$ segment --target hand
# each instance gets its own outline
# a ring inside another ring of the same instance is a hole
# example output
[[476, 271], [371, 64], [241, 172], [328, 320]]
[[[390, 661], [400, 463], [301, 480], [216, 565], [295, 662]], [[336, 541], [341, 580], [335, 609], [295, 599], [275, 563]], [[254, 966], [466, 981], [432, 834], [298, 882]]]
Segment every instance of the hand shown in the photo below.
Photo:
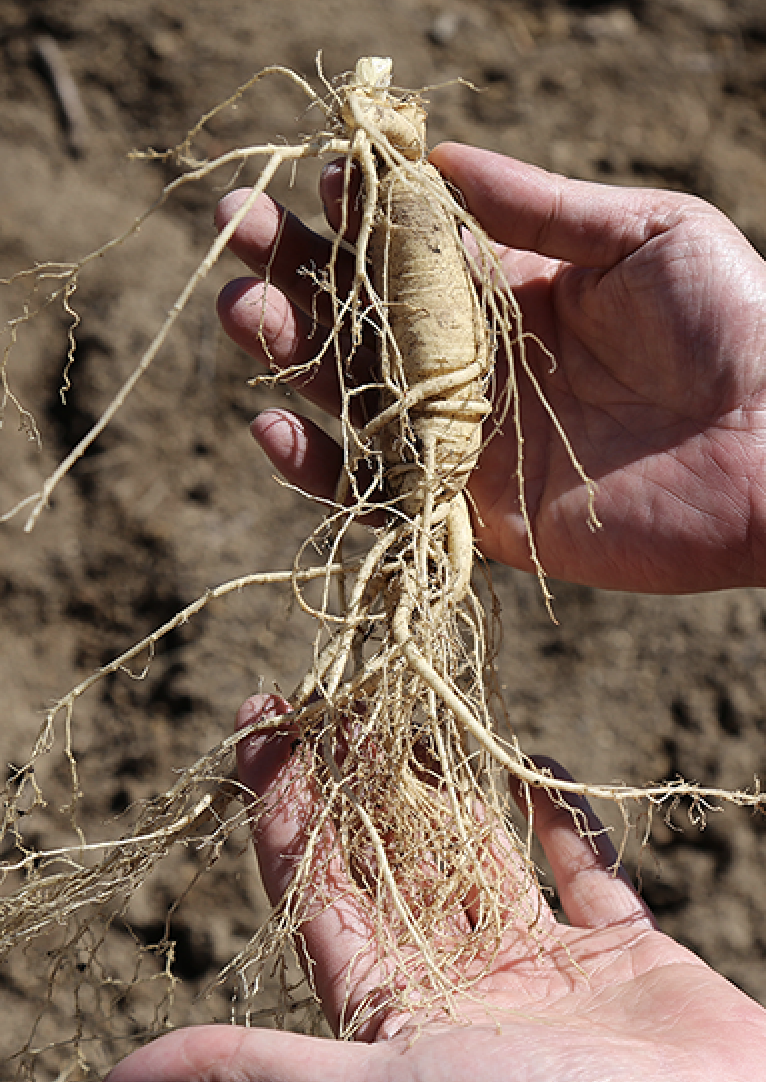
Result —
[[[500, 245], [505, 271], [524, 312], [525, 327], [554, 352], [559, 368], [550, 375], [548, 362], [530, 341], [529, 358], [582, 464], [598, 485], [596, 509], [604, 528], [593, 534], [587, 526], [586, 495], [550, 422], [521, 375], [527, 497], [541, 560], [551, 576], [603, 587], [650, 592], [683, 592], [766, 583], [766, 264], [731, 223], [713, 207], [691, 196], [650, 190], [616, 188], [568, 180], [496, 154], [447, 143], [434, 149], [430, 160], [460, 189], [468, 209]], [[234, 236], [231, 247], [255, 273], [262, 275], [282, 222], [281, 238], [271, 268], [271, 284], [264, 307], [259, 300], [264, 286], [252, 278], [233, 282], [222, 292], [219, 309], [226, 332], [261, 361], [260, 328], [278, 367], [308, 359], [319, 349], [310, 318], [316, 288], [298, 269], [325, 264], [330, 245], [264, 197]], [[508, 423], [504, 432], [489, 443], [470, 482], [478, 544], [487, 556], [524, 569], [531, 566], [516, 495], [516, 435]], [[254, 422], [253, 433], [277, 467], [294, 483], [320, 496], [332, 497], [341, 459], [339, 450], [316, 426], [285, 411], [268, 411]], [[327, 411], [338, 413], [338, 396], [331, 364], [301, 390]], [[322, 182], [329, 220], [338, 224], [338, 168], [329, 167]], [[219, 206], [219, 225], [228, 219], [245, 196], [234, 191]]]
[[[226, 1026], [202, 1026], [169, 1034], [133, 1054], [115, 1068], [107, 1082], [339, 1082], [379, 1082], [394, 1078], [401, 1082], [603, 1082], [617, 1077], [623, 1082], [698, 1082], [702, 1078], [751, 1081], [759, 1076], [766, 1051], [766, 1012], [687, 950], [657, 931], [649, 911], [622, 874], [613, 875], [616, 853], [587, 804], [576, 802], [595, 838], [595, 846], [577, 833], [571, 813], [540, 791], [534, 797], [536, 831], [549, 859], [568, 924], [559, 923], [543, 901], [537, 936], [531, 939], [524, 930], [495, 961], [492, 972], [460, 1009], [470, 1025], [424, 1024], [398, 1016], [384, 1016], [364, 1043], [335, 1042], [288, 1033]], [[300, 806], [309, 795], [291, 792], [290, 806], [273, 794], [285, 791], [285, 774], [291, 771], [291, 734], [277, 738], [251, 737], [239, 743], [239, 770], [242, 783], [266, 800], [267, 809], [254, 838], [265, 886], [274, 902], [282, 895], [301, 841]], [[344, 975], [367, 941], [368, 925], [355, 915], [339, 880], [338, 902], [304, 927], [305, 942], [328, 1020], [336, 1025], [346, 991]], [[240, 710], [240, 726], [288, 710], [288, 704], [277, 696], [255, 696]], [[558, 777], [568, 776], [548, 761]]]

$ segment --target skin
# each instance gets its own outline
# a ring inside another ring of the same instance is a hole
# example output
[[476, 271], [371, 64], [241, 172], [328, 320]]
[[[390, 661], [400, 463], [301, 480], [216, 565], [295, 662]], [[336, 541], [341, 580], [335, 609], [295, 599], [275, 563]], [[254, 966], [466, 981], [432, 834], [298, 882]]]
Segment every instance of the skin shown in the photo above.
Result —
[[[359, 1043], [335, 1042], [288, 1033], [224, 1026], [206, 1026], [176, 1031], [135, 1052], [109, 1073], [108, 1082], [338, 1082], [612, 1082], [682, 1082], [716, 1077], [731, 1082], [759, 1077], [766, 1048], [766, 1012], [690, 952], [657, 930], [651, 914], [623, 875], [613, 873], [617, 854], [585, 801], [571, 802], [586, 816], [595, 844], [577, 834], [570, 811], [554, 805], [547, 793], [534, 794], [536, 832], [550, 862], [568, 924], [559, 922], [544, 902], [535, 939], [519, 928], [477, 991], [484, 996], [481, 1006], [472, 1001], [461, 1004], [462, 1024], [445, 1025], [440, 1019], [417, 1026], [422, 1020], [383, 1014]], [[290, 774], [292, 733], [288, 730], [244, 739], [238, 747], [240, 780], [267, 802], [254, 839], [266, 889], [275, 902], [291, 876], [292, 854], [301, 843], [300, 807], [312, 797], [294, 779], [289, 803], [273, 795]], [[368, 941], [368, 926], [346, 897], [304, 927], [305, 945], [314, 963], [317, 984], [328, 1021], [336, 1027], [346, 990], [344, 974]], [[289, 709], [279, 696], [255, 696], [244, 704], [237, 720], [242, 726]], [[540, 760], [560, 777], [569, 776], [549, 760]], [[343, 896], [342, 874], [338, 873], [338, 896]], [[352, 1003], [361, 990], [351, 986]]]
[[[526, 326], [554, 351], [560, 368], [550, 376], [540, 356], [532, 362], [585, 468], [599, 483], [597, 511], [605, 527], [594, 535], [586, 528], [585, 495], [534, 396], [524, 393], [527, 492], [542, 561], [554, 576], [611, 588], [671, 592], [764, 584], [764, 439], [766, 266], [733, 226], [711, 206], [687, 196], [576, 183], [471, 147], [444, 145], [433, 151], [432, 161], [460, 188], [468, 208], [503, 249], [505, 270], [524, 310]], [[108, 1082], [347, 1082], [493, 1082], [631, 1082], [758, 1078], [766, 1051], [766, 1012], [681, 946], [659, 932], [649, 911], [622, 874], [613, 874], [617, 856], [587, 804], [578, 801], [595, 841], [580, 837], [569, 811], [540, 792], [534, 795], [535, 828], [552, 868], [567, 923], [560, 923], [543, 901], [537, 939], [519, 927], [483, 984], [484, 1005], [460, 1004], [462, 1025], [382, 1013], [358, 1043], [333, 1042], [294, 1034], [221, 1026], [177, 1031], [141, 1049], [113, 1069]], [[264, 305], [258, 280], [243, 278], [225, 288], [218, 307], [227, 333], [261, 361], [260, 328], [278, 367], [307, 360], [318, 347], [311, 333], [312, 285], [295, 270], [326, 260], [327, 244], [264, 197], [238, 231], [231, 247], [256, 274], [262, 273], [281, 223], [283, 228]], [[254, 840], [267, 892], [276, 901], [290, 878], [290, 858], [301, 846], [301, 809], [313, 796], [295, 778], [288, 803], [277, 797], [291, 771], [289, 727], [248, 739], [238, 746], [240, 779], [266, 803]], [[514, 488], [516, 439], [510, 431], [490, 442], [471, 481], [479, 542], [487, 555], [521, 568], [530, 566]], [[253, 423], [254, 436], [286, 478], [320, 497], [333, 496], [341, 452], [315, 424], [286, 411], [268, 410]], [[365, 924], [338, 879], [339, 901], [305, 926], [305, 940], [328, 1021], [336, 1026], [346, 990], [341, 976], [369, 941]], [[302, 389], [307, 398], [337, 414], [338, 396], [332, 371], [322, 371]], [[288, 705], [277, 696], [258, 696], [244, 703], [238, 724], [282, 714]], [[338, 221], [339, 172], [329, 168], [322, 189], [330, 221]], [[219, 206], [219, 225], [231, 215], [243, 196], [234, 191]]]
[[[688, 195], [574, 182], [496, 154], [447, 143], [433, 150], [431, 161], [460, 189], [468, 209], [500, 246], [506, 274], [523, 310], [526, 329], [540, 338], [556, 357], [557, 371], [530, 343], [529, 358], [583, 466], [598, 485], [596, 509], [603, 528], [594, 533], [588, 528], [586, 494], [551, 423], [522, 376], [526, 495], [541, 561], [551, 577], [602, 587], [643, 592], [679, 593], [764, 584], [766, 572], [766, 264], [727, 218], [707, 203]], [[329, 245], [265, 197], [235, 235], [231, 247], [254, 272], [262, 274], [281, 223], [283, 229], [263, 307], [261, 281], [249, 277], [232, 282], [220, 296], [219, 311], [226, 332], [260, 361], [265, 358], [257, 335], [261, 324], [277, 367], [309, 360], [317, 350], [317, 336], [309, 337], [315, 288], [296, 268], [326, 263]], [[531, 567], [516, 491], [516, 434], [509, 423], [490, 441], [469, 484], [477, 543], [488, 557], [526, 570]], [[314, 423], [286, 411], [267, 411], [254, 422], [253, 435], [285, 477], [307, 490], [330, 499], [341, 463], [340, 451]], [[327, 412], [338, 414], [338, 388], [330, 366], [299, 389]], [[324, 171], [323, 194], [330, 222], [339, 222], [340, 167]], [[233, 191], [219, 206], [218, 223], [225, 223], [245, 196]]]

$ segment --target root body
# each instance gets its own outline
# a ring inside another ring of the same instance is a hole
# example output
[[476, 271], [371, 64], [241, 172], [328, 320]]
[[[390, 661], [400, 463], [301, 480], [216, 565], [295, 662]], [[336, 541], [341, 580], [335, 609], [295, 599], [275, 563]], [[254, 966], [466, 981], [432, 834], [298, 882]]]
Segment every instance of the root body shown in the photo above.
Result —
[[[508, 825], [507, 789], [487, 751], [474, 741], [459, 715], [469, 713], [481, 732], [491, 733], [491, 632], [481, 604], [471, 587], [473, 540], [464, 487], [481, 451], [483, 422], [491, 411], [485, 392], [493, 360], [487, 305], [473, 281], [462, 245], [455, 203], [437, 172], [425, 161], [425, 115], [417, 101], [395, 97], [387, 91], [390, 62], [368, 59], [359, 62], [354, 79], [340, 92], [351, 157], [362, 173], [363, 213], [356, 255], [357, 272], [348, 302], [354, 343], [361, 340], [362, 303], [375, 325], [379, 366], [376, 394], [381, 407], [360, 432], [346, 421], [347, 460], [338, 500], [356, 489], [355, 465], [362, 458], [373, 463], [389, 518], [344, 599], [338, 630], [326, 641], [320, 631], [315, 669], [292, 697], [298, 723], [307, 708], [302, 755], [307, 777], [320, 794], [318, 820], [308, 831], [312, 838], [329, 824], [356, 905], [376, 934], [377, 950], [349, 980], [368, 987], [374, 973], [374, 998], [351, 1003], [346, 1032], [359, 1030], [383, 1001], [422, 1012], [451, 1011], [452, 995], [481, 980], [512, 924], [534, 925], [536, 912], [524, 912], [532, 870]], [[331, 898], [305, 892], [316, 861], [298, 872], [281, 905], [292, 914], [286, 925], [296, 928]], [[355, 392], [347, 357], [337, 366], [349, 398]], [[338, 536], [365, 504], [362, 499], [352, 512], [338, 514]]]
[[[454, 217], [440, 204], [425, 196], [422, 185], [390, 168], [380, 183], [377, 218], [370, 246], [374, 283], [387, 315], [388, 331], [381, 339], [381, 366], [383, 382], [401, 395], [401, 388], [422, 389], [422, 397], [385, 429], [381, 439], [387, 487], [403, 514], [411, 516], [422, 509], [428, 491], [432, 491], [435, 502], [461, 491], [476, 464], [482, 441], [482, 422], [490, 410], [482, 388], [489, 361], [486, 321], [469, 274]], [[422, 175], [433, 188], [443, 183], [431, 165], [421, 164]]]

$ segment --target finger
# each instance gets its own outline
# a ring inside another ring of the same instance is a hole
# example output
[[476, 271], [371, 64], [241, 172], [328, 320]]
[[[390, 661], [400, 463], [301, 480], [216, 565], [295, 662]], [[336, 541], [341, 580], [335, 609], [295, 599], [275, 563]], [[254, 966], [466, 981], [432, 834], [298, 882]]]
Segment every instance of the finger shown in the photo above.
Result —
[[311, 421], [284, 410], [270, 409], [260, 414], [251, 424], [251, 432], [278, 471], [287, 481], [313, 496], [332, 501], [335, 495], [343, 460], [342, 450], [329, 436]]
[[[347, 1017], [368, 993], [373, 992], [382, 974], [375, 953], [374, 922], [362, 906], [358, 894], [348, 877], [331, 823], [328, 819], [313, 842], [310, 892], [306, 889], [309, 914], [300, 927], [300, 944], [307, 954], [313, 981], [330, 1025], [337, 1031], [342, 1017]], [[314, 787], [299, 759], [293, 753], [295, 730], [288, 724], [267, 734], [258, 733], [243, 740], [236, 746], [240, 782], [260, 800], [254, 805], [253, 838], [265, 890], [273, 904], [278, 904], [290, 888], [320, 806]], [[265, 711], [273, 713], [289, 706], [281, 697], [257, 695], [245, 702], [236, 719], [239, 728], [262, 719]], [[359, 1036], [373, 1032], [378, 1020], [371, 1018]]]
[[[273, 720], [274, 724], [266, 730], [265, 735], [260, 732], [237, 744], [237, 762], [240, 779], [250, 793], [259, 798], [265, 797], [287, 764], [291, 754], [292, 744], [297, 736], [297, 731], [290, 719], [285, 717], [291, 710], [290, 703], [279, 694], [259, 694], [248, 698], [238, 712], [236, 722], [237, 731], [251, 724], [260, 724]], [[243, 766], [247, 763], [247, 782], [242, 778]]]
[[534, 927], [539, 931], [554, 927], [556, 923], [554, 915], [540, 889], [536, 870], [523, 853], [518, 839], [508, 834], [502, 826], [497, 827], [480, 855], [480, 866], [477, 870], [479, 881], [483, 883], [483, 888], [473, 887], [464, 901], [467, 919], [471, 928], [475, 930], [481, 921], [491, 938], [499, 918], [505, 934], [515, 929], [517, 940], [525, 953], [529, 946], [528, 940], [529, 928]]
[[345, 1082], [350, 1078], [362, 1080], [370, 1077], [370, 1066], [375, 1059], [379, 1059], [381, 1046], [358, 1043], [336, 1042], [292, 1033], [225, 1025], [202, 1025], [168, 1034], [136, 1051], [121, 1062], [107, 1076], [106, 1082], [250, 1082], [314, 1082], [318, 1077], [327, 1082]]
[[[333, 323], [330, 293], [318, 284], [315, 274], [321, 274], [331, 260], [332, 243], [307, 227], [294, 215], [263, 194], [239, 225], [229, 242], [229, 248], [261, 279], [267, 278], [304, 312], [316, 317], [325, 327]], [[249, 195], [247, 189], [238, 189], [227, 194], [218, 204], [215, 219], [219, 231], [226, 225]], [[335, 288], [338, 296], [343, 297], [348, 294], [353, 277], [353, 260], [349, 253], [341, 250], [337, 253]]]
[[461, 192], [468, 209], [493, 239], [503, 244], [589, 267], [608, 268], [625, 258], [653, 236], [666, 231], [682, 209], [690, 204], [690, 197], [656, 190], [621, 188], [573, 180], [489, 151], [453, 143], [438, 145], [431, 153], [430, 160]]
[[328, 223], [335, 232], [339, 233], [344, 225], [344, 206], [345, 208], [345, 228], [343, 233], [344, 239], [353, 243], [356, 239], [361, 221], [361, 179], [358, 166], [349, 159], [342, 158], [327, 164], [321, 172], [319, 190]]
[[[553, 780], [550, 793], [542, 789], [530, 790], [534, 814], [534, 828], [549, 862], [566, 916], [573, 926], [594, 929], [625, 922], [644, 921], [650, 927], [657, 927], [649, 909], [634, 889], [602, 824], [584, 797], [557, 792]], [[537, 756], [534, 761], [538, 769], [548, 769], [554, 778], [571, 781], [571, 775], [555, 761]], [[514, 794], [520, 805], [524, 807], [524, 794], [514, 785]]]
[[[308, 366], [321, 347], [322, 341], [313, 335], [314, 327], [312, 320], [275, 288], [249, 277], [228, 282], [219, 295], [217, 305], [218, 314], [226, 334], [256, 360], [268, 367], [280, 370]], [[339, 415], [340, 399], [337, 377], [331, 365], [314, 365], [307, 369], [306, 375], [293, 380], [292, 384], [306, 398], [333, 415]]]
[[[272, 463], [286, 480], [311, 496], [328, 501], [335, 501], [343, 460], [343, 452], [335, 441], [310, 420], [286, 410], [271, 409], [262, 412], [251, 424], [251, 432]], [[346, 500], [349, 505], [355, 501], [357, 494], [373, 503], [375, 498], [373, 473], [361, 462], [355, 473], [355, 491], [349, 489]], [[366, 515], [359, 514], [356, 521], [371, 527], [381, 526], [386, 521], [383, 513], [375, 510]]]
[[[256, 360], [273, 370], [305, 369], [305, 374], [291, 377], [290, 384], [305, 398], [337, 418], [341, 410], [341, 398], [334, 350], [320, 363], [313, 363], [323, 346], [323, 336], [317, 333], [314, 321], [277, 289], [256, 279], [242, 278], [231, 281], [222, 289], [217, 302], [218, 314], [226, 334]], [[356, 354], [353, 374], [347, 373], [347, 380], [350, 386], [354, 378], [366, 385], [373, 381], [374, 356], [361, 347]], [[367, 392], [354, 396], [351, 406], [351, 420], [361, 428], [373, 403], [373, 394]]]

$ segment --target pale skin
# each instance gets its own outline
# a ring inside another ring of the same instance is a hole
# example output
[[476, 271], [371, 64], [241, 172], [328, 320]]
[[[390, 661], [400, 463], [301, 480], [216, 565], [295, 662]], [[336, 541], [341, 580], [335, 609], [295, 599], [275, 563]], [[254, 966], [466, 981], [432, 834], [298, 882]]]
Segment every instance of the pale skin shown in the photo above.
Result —
[[[534, 398], [525, 394], [528, 497], [541, 558], [551, 576], [618, 589], [678, 592], [764, 584], [766, 408], [766, 265], [731, 224], [708, 204], [677, 194], [611, 188], [570, 181], [488, 152], [447, 144], [434, 150], [432, 160], [461, 190], [469, 209], [505, 251], [504, 266], [524, 311], [526, 325], [555, 352], [560, 370], [548, 377], [542, 357], [534, 363], [583, 465], [598, 483], [597, 510], [604, 527], [594, 535], [586, 528], [585, 495]], [[463, 1004], [470, 1026], [429, 1022], [410, 1040], [414, 1019], [383, 1015], [357, 1044], [222, 1026], [177, 1031], [132, 1054], [112, 1072], [109, 1082], [256, 1082], [376, 1082], [395, 1078], [404, 1082], [578, 1082], [757, 1078], [766, 1054], [766, 1011], [657, 929], [651, 915], [624, 876], [613, 874], [614, 850], [602, 834], [596, 850], [577, 833], [570, 814], [539, 792], [535, 797], [535, 829], [550, 861], [568, 925], [543, 908], [544, 952], [520, 930], [487, 978], [483, 1008]], [[255, 279], [238, 280], [223, 292], [219, 311], [228, 334], [262, 360], [257, 331], [262, 326], [277, 365], [308, 359], [318, 342], [309, 338], [310, 284], [294, 270], [312, 260], [321, 267], [327, 244], [288, 218], [275, 262], [264, 315]], [[479, 545], [491, 558], [529, 567], [515, 489], [515, 438], [510, 431], [490, 442], [470, 483]], [[317, 426], [285, 411], [270, 410], [253, 422], [254, 436], [287, 479], [320, 496], [331, 497], [340, 465], [339, 450]], [[327, 1019], [336, 1025], [345, 989], [337, 979], [367, 940], [365, 923], [347, 902], [313, 920], [304, 932]], [[301, 842], [295, 807], [272, 803], [254, 838], [266, 888], [277, 899], [290, 872], [283, 854]], [[240, 745], [239, 767], [242, 783], [264, 799], [290, 765], [291, 733], [248, 739]], [[265, 198], [235, 236], [232, 247], [252, 270], [261, 272], [275, 238], [280, 212]], [[247, 700], [238, 723], [283, 714], [288, 704], [271, 695]], [[303, 392], [331, 412], [338, 406], [331, 374], [322, 372]], [[330, 172], [323, 185], [330, 220], [337, 220], [337, 177]], [[219, 224], [229, 217], [242, 197], [234, 192], [221, 203]]]
[[[222, 1026], [203, 1026], [175, 1032], [135, 1052], [110, 1073], [109, 1082], [429, 1082], [648, 1082], [698, 1082], [702, 1079], [750, 1080], [759, 1077], [766, 1048], [766, 1012], [687, 950], [657, 930], [650, 912], [625, 878], [612, 872], [617, 857], [606, 835], [599, 835], [597, 849], [575, 831], [571, 815], [542, 792], [535, 794], [535, 827], [551, 865], [569, 926], [559, 922], [545, 905], [535, 940], [521, 927], [478, 990], [483, 1003], [463, 1003], [463, 1024], [425, 1023], [412, 1041], [413, 1019], [383, 1015], [359, 1043], [336, 1042], [287, 1033]], [[290, 770], [292, 735], [288, 730], [276, 737], [249, 738], [239, 745], [239, 778], [255, 793], [266, 798], [268, 809], [254, 838], [265, 886], [276, 901], [288, 880], [301, 829], [294, 809], [311, 796], [293, 790], [291, 803], [268, 801], [268, 794]], [[329, 1024], [336, 1025], [346, 992], [345, 971], [367, 941], [367, 924], [347, 899], [310, 922], [304, 929], [306, 946], [314, 962], [316, 983]], [[289, 705], [277, 696], [255, 696], [238, 713], [240, 726], [285, 711]], [[600, 825], [586, 805], [578, 800], [595, 832]]]
[[[433, 151], [431, 159], [461, 190], [469, 210], [505, 249], [504, 266], [524, 312], [525, 324], [556, 356], [559, 370], [549, 377], [547, 360], [530, 346], [530, 358], [583, 466], [598, 485], [596, 509], [604, 528], [594, 534], [588, 527], [586, 493], [552, 427], [522, 376], [527, 496], [540, 558], [550, 577], [608, 588], [663, 593], [691, 592], [766, 583], [766, 264], [727, 218], [706, 202], [675, 193], [615, 188], [572, 181], [485, 151], [446, 143]], [[323, 266], [329, 246], [289, 215], [271, 272], [273, 284], [263, 310], [260, 284], [251, 278], [232, 282], [221, 298], [220, 312], [226, 332], [262, 361], [257, 335], [261, 319], [277, 365], [308, 360], [318, 348], [316, 338], [308, 336], [314, 288], [311, 280], [293, 273], [301, 265]], [[477, 541], [487, 556], [516, 567], [530, 568], [515, 479], [516, 436], [509, 423], [488, 445], [470, 483]], [[306, 489], [331, 498], [340, 465], [339, 449], [313, 423], [286, 412], [266, 411], [254, 423], [253, 434], [284, 475]], [[263, 271], [274, 241], [281, 213], [265, 199], [236, 234], [231, 247], [255, 272]], [[330, 412], [338, 412], [337, 390], [326, 372], [304, 385], [303, 393]], [[323, 182], [330, 220], [338, 221], [338, 175]], [[234, 191], [221, 202], [219, 223], [226, 221], [244, 196]]]

